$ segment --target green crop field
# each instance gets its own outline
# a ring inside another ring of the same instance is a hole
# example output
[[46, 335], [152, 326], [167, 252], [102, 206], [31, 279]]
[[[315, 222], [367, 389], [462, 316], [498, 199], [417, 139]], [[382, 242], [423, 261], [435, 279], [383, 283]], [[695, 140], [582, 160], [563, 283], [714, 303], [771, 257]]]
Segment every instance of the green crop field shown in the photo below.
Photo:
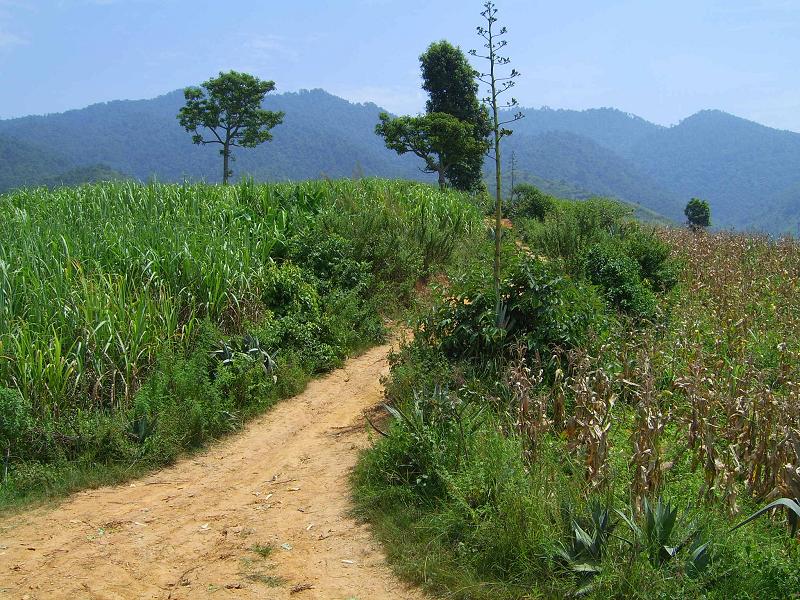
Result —
[[[9, 474], [0, 496], [7, 499], [80, 484], [79, 479], [113, 471], [116, 465], [161, 464], [181, 451], [239, 426], [248, 414], [298, 389], [307, 376], [337, 366], [347, 354], [376, 342], [383, 335], [382, 314], [408, 301], [415, 282], [449, 259], [462, 240], [477, 231], [480, 215], [464, 197], [412, 183], [367, 180], [231, 186], [112, 183], [71, 188], [22, 190], [0, 197], [0, 439]], [[79, 480], [62, 482], [65, 471]]]
[[[387, 317], [411, 319], [415, 334], [391, 358], [386, 420], [375, 425], [384, 435], [364, 454], [353, 480], [358, 509], [374, 526], [398, 572], [429, 589], [457, 598], [590, 597], [787, 598], [800, 589], [793, 503], [800, 494], [799, 246], [791, 240], [660, 227], [635, 221], [632, 207], [609, 200], [562, 201], [531, 190], [508, 207], [514, 225], [503, 235], [501, 285], [492, 285], [493, 237], [481, 211], [486, 199], [402, 181], [362, 180], [226, 186], [117, 183], [19, 191], [0, 197], [0, 447], [3, 452], [2, 508], [138, 475], [240, 428], [248, 418], [301, 391], [309, 378], [341, 365], [346, 357], [384, 339]], [[749, 516], [777, 499], [777, 509], [737, 528]]]

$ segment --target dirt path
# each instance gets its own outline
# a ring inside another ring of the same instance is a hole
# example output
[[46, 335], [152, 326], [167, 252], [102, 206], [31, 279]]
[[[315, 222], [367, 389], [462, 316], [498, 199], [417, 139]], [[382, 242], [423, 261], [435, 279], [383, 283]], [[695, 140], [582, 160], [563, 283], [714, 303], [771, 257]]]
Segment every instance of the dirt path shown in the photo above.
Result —
[[[348, 477], [360, 449], [367, 445], [363, 413], [382, 400], [381, 376], [387, 372], [388, 345], [376, 348], [348, 362], [344, 368], [311, 383], [302, 395], [283, 402], [235, 436], [203, 453], [129, 485], [80, 492], [57, 508], [40, 509], [0, 520], [0, 598], [194, 599], [198, 598], [339, 599], [343, 600], [422, 599], [423, 595], [399, 582], [390, 572], [379, 547], [366, 528], [350, 518]], [[262, 554], [252, 550], [267, 547]]]

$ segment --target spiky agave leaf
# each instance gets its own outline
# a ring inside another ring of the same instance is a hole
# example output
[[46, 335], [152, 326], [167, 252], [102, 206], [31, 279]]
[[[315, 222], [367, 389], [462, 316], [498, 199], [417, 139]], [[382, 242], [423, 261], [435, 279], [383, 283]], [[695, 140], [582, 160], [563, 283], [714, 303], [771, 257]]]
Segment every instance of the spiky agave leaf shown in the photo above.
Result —
[[774, 509], [786, 508], [792, 537], [796, 536], [800, 519], [800, 504], [797, 499], [785, 498], [781, 498], [772, 502], [766, 506], [758, 510], [743, 521], [732, 528], [731, 532], [753, 521], [762, 515], [767, 513]]

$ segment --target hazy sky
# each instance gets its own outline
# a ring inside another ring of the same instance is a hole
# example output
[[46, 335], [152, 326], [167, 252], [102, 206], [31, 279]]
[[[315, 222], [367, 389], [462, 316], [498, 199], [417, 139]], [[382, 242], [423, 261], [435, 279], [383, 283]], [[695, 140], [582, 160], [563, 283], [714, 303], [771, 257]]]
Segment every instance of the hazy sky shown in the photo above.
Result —
[[[0, 118], [60, 111], [106, 100], [147, 98], [202, 81], [221, 70], [240, 69], [277, 82], [279, 92], [320, 87], [348, 99], [375, 102], [397, 113], [421, 111], [425, 99], [419, 88], [418, 56], [431, 41], [445, 38], [467, 50], [480, 42], [473, 29], [479, 24], [480, 0], [0, 0]], [[717, 108], [779, 128], [800, 131], [800, 0], [497, 0], [501, 22], [509, 27], [509, 54], [523, 75], [515, 92], [522, 105], [578, 109], [611, 105], [662, 124], [672, 124], [703, 108]]]

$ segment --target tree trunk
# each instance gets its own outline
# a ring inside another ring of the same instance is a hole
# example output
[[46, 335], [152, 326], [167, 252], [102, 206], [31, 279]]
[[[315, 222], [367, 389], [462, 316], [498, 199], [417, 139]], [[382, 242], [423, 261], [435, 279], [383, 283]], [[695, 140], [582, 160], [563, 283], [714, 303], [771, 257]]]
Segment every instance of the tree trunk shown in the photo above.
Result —
[[4, 460], [3, 478], [2, 481], [4, 485], [7, 482], [9, 466], [10, 458], [10, 444], [6, 449]]
[[438, 182], [440, 190], [443, 191], [447, 188], [446, 187], [445, 170], [443, 166], [440, 165], [438, 169]]
[[223, 148], [223, 185], [228, 185], [229, 170], [230, 146], [226, 143]]

